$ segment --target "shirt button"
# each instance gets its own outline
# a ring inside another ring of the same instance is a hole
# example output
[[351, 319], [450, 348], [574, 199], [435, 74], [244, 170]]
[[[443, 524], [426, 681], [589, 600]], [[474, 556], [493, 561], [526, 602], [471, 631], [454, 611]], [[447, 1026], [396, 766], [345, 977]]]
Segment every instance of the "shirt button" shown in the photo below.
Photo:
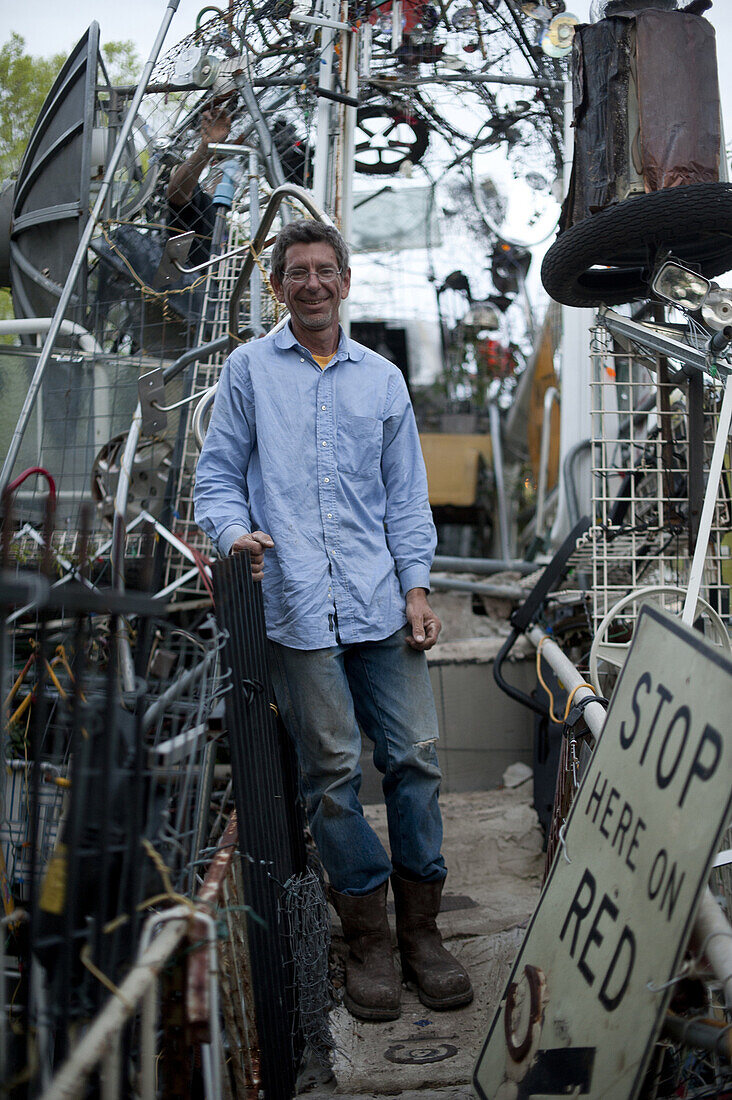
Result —
[[327, 447], [327, 442], [325, 441], [323, 441], [322, 444], [323, 447]]
[[325, 477], [324, 480], [325, 483], [329, 483], [330, 482], [330, 478], [329, 477]]
[[328, 513], [326, 517], [330, 519], [333, 518], [331, 513]]
[[301, 363], [304, 363], [305, 359], [301, 357], [300, 360]]
[[326, 405], [325, 404], [321, 405], [321, 411], [326, 411]]

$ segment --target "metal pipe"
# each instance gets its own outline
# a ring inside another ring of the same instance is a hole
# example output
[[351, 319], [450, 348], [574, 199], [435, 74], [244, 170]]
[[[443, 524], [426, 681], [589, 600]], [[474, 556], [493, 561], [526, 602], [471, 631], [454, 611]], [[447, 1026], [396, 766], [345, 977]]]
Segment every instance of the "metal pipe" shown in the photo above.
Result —
[[228, 343], [228, 336], [224, 335], [197, 347], [189, 350], [184, 353], [163, 371], [163, 378], [166, 383], [176, 377], [191, 363], [199, 359], [206, 358], [218, 351], [225, 349]]
[[[0, 321], [0, 335], [40, 335], [48, 332], [53, 322], [53, 318], [43, 317], [44, 318], [19, 318]], [[67, 319], [62, 319], [58, 331], [62, 335], [71, 335], [79, 337], [79, 346], [83, 351], [98, 354], [104, 354], [103, 348], [98, 343], [92, 334], [82, 326]]]
[[[358, 95], [357, 55], [358, 37], [349, 31], [341, 35], [342, 62], [345, 68], [345, 86], [346, 98], [350, 97], [355, 105], [348, 105], [344, 102], [341, 108], [343, 121], [341, 129], [341, 154], [340, 158], [341, 180], [340, 231], [346, 242], [350, 243], [353, 219], [353, 186], [355, 155], [355, 135]], [[341, 305], [341, 325], [346, 336], [350, 336], [350, 308], [348, 298]]]
[[209, 389], [201, 398], [193, 413], [192, 422], [192, 429], [195, 441], [199, 451], [202, 449], [205, 436], [205, 432], [203, 428], [203, 420], [210, 406], [214, 401], [217, 389], [217, 382], [209, 388]]
[[165, 710], [169, 703], [178, 698], [207, 673], [208, 669], [218, 655], [218, 649], [209, 649], [203, 661], [177, 678], [144, 713], [141, 724], [143, 733], [147, 733], [157, 719]]
[[[110, 563], [112, 578], [112, 587], [120, 591], [124, 591], [124, 560], [126, 525], [126, 509], [134, 457], [141, 433], [142, 421], [141, 405], [138, 401], [126, 441], [120, 466], [114, 508], [112, 542], [110, 549]], [[117, 626], [117, 635], [120, 675], [124, 692], [134, 692], [135, 682], [134, 664], [124, 619], [120, 617]]]
[[575, 689], [574, 701], [579, 704], [586, 698], [591, 700], [585, 707], [583, 716], [590, 731], [595, 739], [599, 739], [604, 723], [606, 714], [605, 707], [599, 702], [593, 689], [588, 686], [583, 686], [586, 682], [558, 645], [539, 626], [532, 626], [525, 634], [535, 647], [541, 646], [541, 653], [561, 682], [568, 693]]
[[284, 184], [273, 191], [270, 197], [257, 232], [251, 242], [249, 253], [246, 256], [232, 293], [229, 310], [229, 328], [230, 334], [238, 333], [238, 318], [239, 306], [256, 259], [264, 246], [267, 236], [282, 202], [288, 197], [294, 198], [316, 219], [333, 226], [332, 220], [319, 208], [307, 190], [292, 184]]
[[521, 560], [508, 560], [492, 558], [471, 558], [436, 555], [433, 560], [432, 570], [450, 572], [467, 572], [487, 575], [498, 572], [507, 571], [518, 572], [524, 575], [528, 575], [540, 568], [537, 563]]
[[[327, 187], [330, 164], [330, 125], [332, 108], [329, 99], [324, 96], [319, 96], [317, 101], [316, 142], [313, 166], [313, 192], [315, 201], [319, 207], [325, 209], [327, 197]], [[324, 28], [321, 33], [320, 63], [318, 67], [318, 87], [325, 92], [333, 91], [333, 68], [335, 36], [334, 28]], [[334, 0], [324, 0], [323, 11], [326, 18], [336, 21], [338, 10]]]
[[[706, 353], [684, 344], [645, 324], [641, 324], [606, 308], [599, 311], [600, 319], [610, 333], [633, 341], [649, 350], [681, 361], [687, 366], [708, 373], [709, 365]], [[715, 359], [714, 364], [720, 373], [729, 374], [732, 369], [731, 365]]]
[[555, 402], [559, 403], [559, 393], [556, 387], [550, 385], [545, 392], [544, 396], [542, 430], [541, 437], [535, 525], [535, 533], [538, 538], [542, 538], [544, 533], [544, 515], [548, 475], [552, 407]]
[[285, 183], [285, 178], [278, 152], [270, 131], [251, 85], [241, 74], [234, 74], [234, 81], [248, 111], [255, 123], [255, 127], [264, 162], [269, 170], [271, 186], [279, 187]]
[[474, 593], [491, 597], [520, 601], [525, 597], [526, 593], [519, 585], [493, 585], [482, 582], [461, 580], [453, 578], [436, 576], [432, 574], [430, 578], [430, 587], [434, 590], [452, 590], [462, 592]]
[[93, 208], [82, 233], [63, 288], [40, 356], [19, 417], [15, 427], [0, 475], [0, 494], [4, 491], [10, 480], [28, 422], [41, 386], [44, 374], [48, 363], [76, 282], [85, 260], [90, 241], [107, 196], [113, 184], [117, 168], [131, 131], [148, 82], [172, 19], [181, 0], [168, 0], [166, 11], [148, 60], [145, 65], [108, 166]]
[[[249, 159], [250, 238], [256, 235], [260, 222], [259, 183], [258, 161], [256, 152], [251, 152]], [[262, 330], [261, 274], [258, 266], [254, 265], [252, 269], [250, 280], [250, 322], [252, 330], [256, 333]]]
[[501, 555], [506, 559], [510, 558], [508, 524], [508, 514], [506, 505], [503, 456], [501, 438], [500, 415], [496, 403], [492, 402], [489, 407], [490, 429], [492, 448], [494, 473], [498, 506], [498, 520]]
[[583, 451], [591, 449], [592, 444], [590, 438], [576, 442], [567, 453], [563, 462], [564, 487], [568, 513], [571, 526], [579, 521], [581, 513], [574, 469], [575, 460]]
[[728, 1061], [732, 1061], [732, 1025], [703, 1019], [680, 1017], [668, 1010], [663, 1021], [663, 1033], [678, 1044], [689, 1047], [702, 1048], [722, 1056]]
[[719, 490], [720, 480], [726, 455], [732, 421], [732, 379], [726, 378], [724, 393], [704, 497], [704, 501], [698, 528], [696, 544], [692, 560], [686, 597], [682, 614], [682, 621], [689, 626], [693, 625], [704, 569], [712, 523]]
[[697, 951], [706, 955], [715, 975], [721, 983], [724, 991], [725, 1004], [728, 1009], [732, 1008], [732, 929], [729, 922], [716, 902], [708, 887], [704, 888], [694, 924], [693, 935]]

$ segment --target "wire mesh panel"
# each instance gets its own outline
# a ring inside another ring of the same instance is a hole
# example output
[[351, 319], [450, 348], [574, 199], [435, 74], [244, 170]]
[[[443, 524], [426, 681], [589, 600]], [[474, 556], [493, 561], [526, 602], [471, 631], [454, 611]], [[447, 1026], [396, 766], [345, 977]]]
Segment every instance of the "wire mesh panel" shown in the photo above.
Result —
[[[669, 588], [665, 602], [671, 611], [681, 611], [698, 531], [706, 481], [722, 399], [720, 379], [697, 372], [683, 373], [676, 365], [632, 345], [620, 348], [604, 327], [596, 327], [592, 335], [592, 379], [593, 457], [592, 494], [594, 522], [601, 529], [593, 543], [594, 616], [596, 625], [628, 592], [649, 586]], [[719, 486], [700, 594], [725, 623], [730, 623], [730, 550], [732, 543], [730, 445]], [[624, 620], [631, 631], [639, 607], [633, 603], [625, 610]]]
[[[76, 1026], [99, 1011], [111, 985], [123, 979], [137, 945], [144, 911], [152, 906], [167, 907], [194, 892], [203, 872], [199, 857], [209, 837], [217, 736], [208, 722], [222, 684], [219, 657], [221, 637], [213, 622], [204, 623], [195, 635], [167, 620], [159, 603], [149, 597], [87, 587], [77, 580], [55, 589], [41, 572], [6, 570], [0, 580], [0, 609], [15, 616], [11, 640], [4, 631], [0, 668], [4, 708], [0, 802], [0, 892], [10, 935], [6, 951], [20, 961], [13, 997], [19, 1028], [31, 1065], [34, 1051], [45, 1045], [50, 1064], [70, 1051]], [[121, 690], [120, 637], [126, 633], [141, 671], [131, 692]], [[16, 1070], [23, 1058], [4, 1049]], [[88, 579], [88, 563], [81, 562], [79, 571]]]

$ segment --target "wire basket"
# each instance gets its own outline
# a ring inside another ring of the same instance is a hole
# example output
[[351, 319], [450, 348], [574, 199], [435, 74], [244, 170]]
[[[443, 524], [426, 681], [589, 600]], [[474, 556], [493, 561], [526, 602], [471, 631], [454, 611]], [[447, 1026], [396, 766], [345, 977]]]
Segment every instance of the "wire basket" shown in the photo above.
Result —
[[[594, 521], [603, 534], [593, 540], [593, 589], [595, 625], [630, 591], [649, 586], [686, 589], [722, 397], [720, 382], [707, 375], [690, 379], [634, 345], [620, 349], [606, 329], [599, 325], [592, 332], [592, 500]], [[706, 557], [700, 594], [729, 627], [732, 535], [732, 512], [730, 508], [730, 447], [719, 488]], [[680, 611], [677, 594], [670, 593], [669, 611]], [[626, 616], [633, 622], [640, 608], [630, 605]]]
[[2, 808], [0, 815], [0, 843], [3, 865], [0, 869], [0, 888], [6, 913], [12, 909], [12, 896], [27, 902], [31, 889], [31, 879], [35, 869], [35, 881], [37, 885], [54, 848], [58, 832], [66, 783], [65, 775], [61, 769], [49, 764], [41, 764], [41, 778], [35, 814], [36, 820], [35, 859], [32, 850], [31, 777], [32, 765], [25, 761], [7, 759], [4, 770]]

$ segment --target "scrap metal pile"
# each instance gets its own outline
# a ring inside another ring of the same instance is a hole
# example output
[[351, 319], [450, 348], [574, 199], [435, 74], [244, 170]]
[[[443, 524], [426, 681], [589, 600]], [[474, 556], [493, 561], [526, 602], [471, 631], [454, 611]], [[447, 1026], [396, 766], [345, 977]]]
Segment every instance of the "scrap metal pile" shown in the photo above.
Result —
[[[263, 704], [262, 677], [240, 666], [230, 681], [221, 652], [233, 635], [211, 619], [214, 567], [193, 521], [190, 496], [197, 449], [193, 400], [214, 383], [232, 337], [231, 298], [239, 295], [233, 331], [260, 334], [278, 319], [266, 278], [266, 247], [251, 249], [274, 193], [286, 196], [272, 215], [272, 230], [298, 206], [298, 187], [316, 192], [324, 211], [343, 218], [349, 186], [344, 113], [350, 111], [354, 173], [381, 179], [423, 172], [431, 187], [444, 176], [481, 230], [487, 257], [503, 215], [503, 201], [480, 165], [483, 152], [499, 150], [517, 177], [532, 172], [534, 193], [548, 192], [559, 163], [560, 67], [539, 46], [564, 4], [406, 2], [359, 6], [236, 3], [199, 26], [156, 64], [131, 120], [137, 89], [111, 87], [99, 58], [99, 29], [94, 23], [71, 55], [47, 99], [13, 186], [9, 269], [21, 344], [0, 349], [5, 457], [3, 472], [2, 679], [4, 784], [0, 872], [9, 955], [0, 965], [5, 991], [0, 1044], [1, 1076], [29, 1095], [39, 1095], [69, 1057], [75, 1073], [103, 1059], [102, 1075], [124, 1091], [159, 1074], [172, 1095], [182, 1095], [200, 1075], [211, 1096], [231, 1077], [242, 1090], [269, 1079], [271, 1096], [287, 1093], [302, 1042], [327, 1052], [327, 973], [309, 974], [297, 1004], [298, 959], [283, 957], [285, 937], [258, 930], [256, 918], [306, 923], [296, 898], [305, 896], [320, 958], [328, 954], [319, 884], [300, 880], [305, 857], [294, 842], [299, 822], [270, 811], [283, 833], [277, 867], [255, 846], [264, 793], [252, 790], [225, 737], [222, 697], [240, 718]], [[231, 119], [231, 142], [210, 171], [229, 185], [210, 250], [212, 265], [165, 277], [169, 174], [198, 144], [202, 111], [224, 110]], [[69, 280], [65, 317], [47, 348], [39, 349]], [[158, 1034], [156, 974], [168, 962], [172, 973], [162, 982], [165, 1034]], [[208, 969], [191, 1000], [188, 951]], [[246, 931], [235, 915], [254, 898], [260, 909]], [[88, 1050], [78, 1038], [91, 1019], [98, 1047]], [[124, 140], [112, 181], [104, 182], [119, 134]], [[271, 1046], [294, 1035], [291, 1063]], [[219, 998], [229, 1072], [220, 1065]], [[501, 291], [499, 264], [489, 289], [513, 297], [511, 278]], [[254, 942], [269, 971], [248, 959], [247, 936]], [[220, 983], [214, 973], [217, 950], [225, 963]], [[443, 292], [459, 293], [445, 269]], [[258, 1036], [251, 1005], [268, 1032]], [[88, 211], [105, 198], [93, 227]], [[243, 859], [242, 870], [231, 869], [233, 851]], [[284, 987], [274, 1003], [274, 974]], [[89, 247], [78, 251], [89, 223]], [[476, 302], [467, 294], [460, 315]]]

